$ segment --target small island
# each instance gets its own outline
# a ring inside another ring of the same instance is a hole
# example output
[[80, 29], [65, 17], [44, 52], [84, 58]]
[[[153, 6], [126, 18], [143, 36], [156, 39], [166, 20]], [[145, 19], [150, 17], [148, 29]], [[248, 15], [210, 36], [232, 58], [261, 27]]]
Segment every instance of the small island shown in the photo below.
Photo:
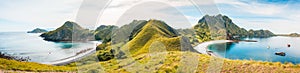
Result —
[[292, 33], [288, 34], [277, 34], [277, 36], [282, 36], [295, 37], [300, 37], [300, 34], [296, 33]]
[[47, 30], [39, 28], [37, 28], [31, 31], [26, 32], [28, 33], [40, 33], [49, 32]]

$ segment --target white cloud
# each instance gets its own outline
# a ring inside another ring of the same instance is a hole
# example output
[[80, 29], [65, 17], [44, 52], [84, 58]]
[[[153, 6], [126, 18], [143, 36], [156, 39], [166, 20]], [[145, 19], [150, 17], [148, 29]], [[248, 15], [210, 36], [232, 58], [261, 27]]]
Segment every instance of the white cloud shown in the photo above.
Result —
[[[188, 24], [188, 26], [195, 24], [204, 14], [218, 14], [220, 13], [228, 15], [236, 23], [241, 27], [257, 29], [267, 29], [272, 30], [276, 33], [300, 32], [296, 27], [300, 24], [300, 9], [294, 8], [298, 6], [296, 6], [287, 4], [287, 5], [266, 4], [255, 1], [243, 2], [239, 0], [179, 0], [111, 0], [108, 7], [102, 12], [98, 19], [96, 19], [97, 23], [94, 27], [96, 27], [103, 24], [108, 25], [125, 24], [130, 22], [134, 19], [142, 19], [147, 20], [153, 18], [163, 20], [169, 24], [175, 26], [180, 25], [184, 25]], [[14, 29], [32, 29], [38, 27], [48, 27], [55, 28], [61, 26], [65, 21], [70, 20], [75, 21], [78, 16], [77, 13], [80, 6], [83, 0], [53, 0], [49, 1], [41, 0], [27, 0], [25, 1], [1, 1], [0, 14], [0, 20], [7, 20], [11, 22], [18, 22], [10, 24], [4, 21], [0, 21], [0, 25], [7, 25], [7, 27], [1, 27], [0, 31], [5, 30]], [[142, 5], [151, 2], [163, 3], [159, 6], [148, 6]], [[127, 13], [127, 9], [135, 8], [136, 5], [142, 6], [137, 10], [132, 10]], [[85, 18], [89, 18], [88, 16], [99, 16], [96, 14], [87, 14]], [[119, 18], [125, 14], [126, 12], [126, 16], [124, 17], [132, 17], [125, 20], [124, 18]], [[91, 24], [80, 21], [77, 21], [83, 24]], [[198, 4], [198, 9], [194, 5]], [[94, 10], [91, 5], [90, 10]], [[11, 25], [13, 24], [22, 24], [20, 25]], [[269, 18], [261, 18], [263, 17], [271, 17]], [[189, 9], [179, 8], [184, 7]], [[142, 9], [144, 8], [151, 8], [149, 9]], [[170, 8], [172, 10], [165, 10]], [[199, 9], [201, 13], [196, 10]], [[97, 13], [97, 10], [93, 11]], [[123, 22], [118, 22], [120, 20]], [[90, 18], [95, 19], [93, 17]]]
[[[44, 0], [34, 0], [18, 1], [14, 1], [8, 0], [10, 1], [0, 1], [4, 4], [0, 7], [1, 12], [0, 13], [0, 19], [12, 21], [10, 22], [18, 22], [21, 24], [8, 24], [10, 23], [4, 24], [0, 24], [1, 25], [16, 25], [21, 26], [21, 27], [15, 28], [17, 27], [4, 27], [7, 28], [11, 28], [12, 30], [16, 30], [20, 29], [20, 28], [24, 31], [25, 30], [32, 29], [38, 27], [56, 27], [61, 25], [64, 21], [69, 20], [74, 20], [75, 15], [76, 13], [76, 9], [79, 7], [81, 0], [63, 0], [65, 1], [57, 0], [52, 0], [48, 1]], [[25, 27], [24, 26], [32, 26], [31, 28]], [[21, 28], [23, 25], [24, 28]]]
[[300, 30], [297, 27], [299, 26], [300, 22], [299, 20], [300, 18], [298, 15], [300, 12], [300, 10], [294, 8], [298, 6], [295, 6], [291, 4], [270, 4], [262, 3], [255, 1], [243, 2], [236, 0], [222, 0], [222, 2], [218, 2], [219, 0], [216, 1], [216, 2], [224, 5], [220, 5], [219, 7], [222, 13], [227, 14], [232, 18], [234, 22], [240, 26], [245, 28], [252, 29], [267, 29], [272, 31], [275, 33], [285, 33], [298, 32], [299, 34]]
[[[186, 22], [184, 18], [189, 19], [192, 17], [185, 17], [185, 15], [178, 15], [183, 13], [179, 10], [175, 8], [181, 6], [193, 5], [192, 4], [192, 3], [188, 1], [180, 0], [182, 1], [163, 0], [157, 1], [159, 0], [125, 0], [127, 1], [119, 0], [115, 0], [111, 2], [108, 8], [104, 11], [99, 20], [99, 24], [101, 25], [105, 24], [114, 25], [122, 25], [130, 23], [131, 21], [135, 19], [141, 20], [147, 20], [152, 18], [156, 19], [163, 20], [171, 25], [173, 25], [177, 27], [176, 25], [190, 25], [190, 22]], [[176, 14], [169, 13], [163, 10], [164, 9], [169, 9], [167, 8], [171, 8], [170, 12], [173, 12], [178, 14]], [[122, 16], [126, 17], [130, 17], [132, 18], [123, 19], [119, 17], [123, 17]], [[128, 11], [128, 10], [132, 8], [138, 8], [136, 9]], [[143, 4], [147, 4], [150, 6], [145, 5]], [[180, 23], [180, 19], [182, 20]], [[160, 4], [155, 4], [158, 3]], [[126, 13], [125, 15], [123, 14]]]

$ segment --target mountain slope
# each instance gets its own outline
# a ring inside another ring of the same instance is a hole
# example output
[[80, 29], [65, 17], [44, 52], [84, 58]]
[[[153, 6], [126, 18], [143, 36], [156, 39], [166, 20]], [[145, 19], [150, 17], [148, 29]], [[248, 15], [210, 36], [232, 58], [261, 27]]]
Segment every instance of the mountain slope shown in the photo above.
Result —
[[155, 47], [150, 45], [156, 44], [160, 44], [164, 46], [165, 47], [156, 47], [157, 49], [164, 49], [167, 51], [186, 51], [191, 50], [189, 51], [194, 51], [187, 38], [179, 36], [178, 32], [176, 30], [169, 26], [164, 22], [157, 20], [152, 19], [148, 21], [147, 22], [146, 24], [141, 24], [136, 28], [133, 29], [135, 30], [131, 33], [130, 37], [130, 41], [127, 43], [126, 44], [125, 49], [123, 46], [123, 50], [128, 51], [133, 55], [141, 54], [142, 53], [146, 53], [150, 50], [152, 50], [148, 48], [155, 48]]
[[[228, 16], [224, 16], [220, 14], [216, 16], [212, 16], [206, 15], [201, 19], [199, 20], [197, 25], [195, 26], [205, 26], [204, 30], [205, 29], [208, 29], [212, 38], [219, 39], [229, 39], [228, 36], [230, 37], [231, 36], [242, 36], [247, 35], [247, 30], [246, 30], [243, 28], [241, 28], [232, 22], [232, 21]], [[207, 33], [207, 30], [206, 31]]]
[[[267, 37], [274, 36], [274, 34], [268, 30], [264, 30], [262, 31], [260, 30], [250, 31], [250, 33], [245, 29], [238, 26], [227, 16], [219, 14], [220, 15], [212, 16], [206, 15], [201, 19], [199, 20], [197, 25], [194, 26], [194, 28], [198, 34], [197, 34], [200, 38], [198, 39], [203, 39], [203, 41], [206, 41], [212, 39], [237, 39], [235, 38], [236, 36], [241, 37]], [[210, 35], [210, 39], [209, 37]]]
[[103, 40], [103, 42], [107, 42], [111, 40], [111, 37], [113, 33], [113, 29], [114, 30], [118, 29], [118, 27], [113, 25], [102, 25], [100, 26], [96, 29], [94, 33], [95, 35], [95, 39], [98, 40]]
[[64, 23], [63, 26], [60, 27], [55, 30], [45, 33], [41, 34], [40, 36], [44, 38], [44, 40], [53, 41], [81, 41], [94, 40], [94, 37], [92, 32], [91, 32], [87, 29], [85, 29], [80, 26], [76, 23], [74, 22], [68, 21]]
[[130, 23], [122, 26], [120, 28], [114, 31], [113, 32], [112, 39], [112, 43], [114, 44], [123, 42], [124, 43], [129, 41], [129, 38], [127, 38], [131, 35], [131, 31], [132, 33], [134, 29], [139, 27], [141, 27], [137, 25], [143, 25], [147, 23], [147, 21], [145, 20], [134, 20]]

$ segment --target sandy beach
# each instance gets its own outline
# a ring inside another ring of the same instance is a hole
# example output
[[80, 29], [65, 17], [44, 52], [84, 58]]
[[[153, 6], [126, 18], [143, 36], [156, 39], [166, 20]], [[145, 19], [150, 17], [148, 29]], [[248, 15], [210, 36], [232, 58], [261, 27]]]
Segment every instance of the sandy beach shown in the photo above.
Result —
[[223, 43], [230, 42], [234, 42], [231, 40], [212, 40], [214, 41], [210, 41], [204, 42], [200, 44], [193, 48], [195, 49], [199, 52], [203, 54], [208, 54], [212, 56], [217, 56], [215, 54], [208, 52], [209, 50], [208, 51], [208, 46], [212, 44]]
[[90, 49], [89, 49], [79, 54], [66, 58], [54, 61], [48, 62], [44, 62], [41, 64], [55, 65], [64, 65], [72, 62], [76, 62], [75, 61], [84, 57], [92, 54], [96, 52], [96, 48], [92, 48]]

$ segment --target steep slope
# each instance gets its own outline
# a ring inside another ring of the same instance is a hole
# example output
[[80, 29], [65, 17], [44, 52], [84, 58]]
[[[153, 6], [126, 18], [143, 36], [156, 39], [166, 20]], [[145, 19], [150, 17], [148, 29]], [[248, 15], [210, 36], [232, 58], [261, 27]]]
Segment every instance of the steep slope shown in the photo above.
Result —
[[48, 31], [44, 29], [37, 28], [31, 31], [26, 32], [28, 33], [41, 33], [48, 32]]
[[[164, 22], [157, 20], [152, 19], [148, 21], [146, 22], [148, 23], [138, 25], [137, 27], [132, 30], [134, 30], [131, 34], [129, 38], [130, 38], [130, 41], [126, 44], [125, 48], [123, 45], [123, 50], [128, 51], [133, 55], [141, 54], [142, 53], [146, 53], [150, 50], [152, 50], [148, 48], [166, 49], [164, 50], [169, 51], [194, 51], [187, 38], [179, 36], [178, 32], [174, 29], [168, 25]], [[150, 46], [154, 44], [160, 44], [164, 46], [165, 47], [152, 46]]]
[[137, 25], [143, 25], [147, 23], [147, 21], [145, 20], [134, 20], [130, 23], [122, 26], [120, 28], [114, 31], [113, 30], [112, 41], [113, 45], [114, 44], [123, 42], [124, 43], [129, 41], [128, 37], [130, 36], [131, 32], [133, 32], [133, 29], [136, 28], [138, 27], [136, 26], [141, 27]]
[[[222, 14], [220, 14], [216, 16], [212, 16], [206, 15], [201, 19], [199, 20], [197, 25], [196, 26], [196, 27], [200, 26], [206, 27], [203, 29], [209, 29], [204, 31], [206, 32], [209, 31], [211, 36], [216, 39], [231, 39], [227, 37], [236, 36], [243, 36], [247, 35], [247, 30], [246, 30], [243, 28], [241, 28], [232, 22], [232, 21], [229, 17], [221, 15]], [[203, 27], [199, 27], [201, 28]]]
[[113, 25], [102, 25], [100, 26], [96, 29], [94, 33], [95, 35], [95, 39], [98, 40], [103, 40], [104, 43], [110, 41], [111, 39], [112, 33], [113, 35], [113, 30], [119, 29], [118, 28], [118, 27]]
[[201, 19], [199, 20], [197, 25], [194, 26], [194, 28], [196, 32], [198, 39], [204, 39], [199, 42], [210, 40], [213, 39], [236, 39], [236, 37], [242, 37], [240, 38], [247, 37], [267, 37], [274, 36], [274, 34], [268, 30], [250, 30], [249, 32], [245, 29], [238, 26], [227, 16], [219, 14], [220, 15], [212, 16], [206, 15]]
[[63, 26], [60, 27], [55, 30], [45, 33], [44, 33], [41, 35], [39, 35], [45, 39], [43, 40], [54, 41], [81, 41], [94, 40], [94, 38], [93, 34], [90, 30], [86, 29], [83, 28], [76, 23], [74, 22], [68, 21], [64, 23]]

